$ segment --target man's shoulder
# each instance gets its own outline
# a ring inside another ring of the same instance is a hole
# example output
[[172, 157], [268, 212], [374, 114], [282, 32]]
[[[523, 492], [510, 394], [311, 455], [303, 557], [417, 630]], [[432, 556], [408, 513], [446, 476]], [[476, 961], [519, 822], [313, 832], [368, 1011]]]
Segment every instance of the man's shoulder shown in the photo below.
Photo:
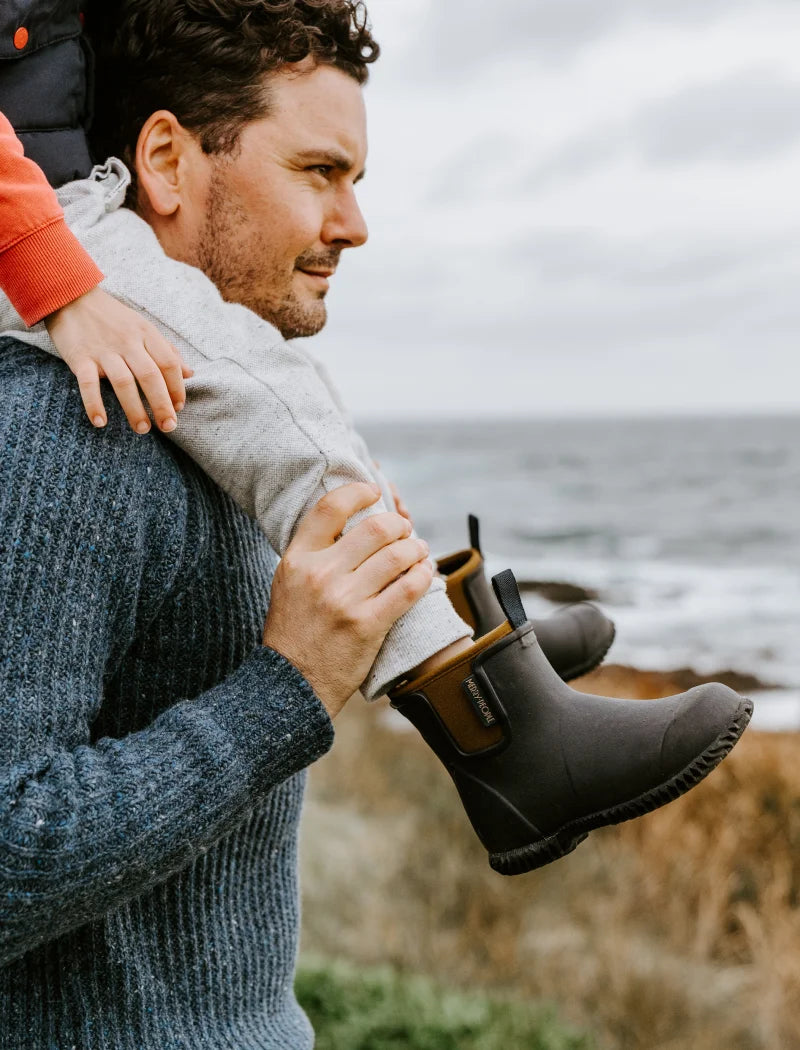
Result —
[[[128, 518], [149, 508], [155, 516], [168, 503], [173, 521], [186, 498], [186, 474], [165, 442], [141, 437], [132, 432], [111, 390], [105, 391], [108, 425], [99, 431], [86, 418], [77, 385], [66, 365], [58, 359], [11, 338], [0, 338], [0, 466], [4, 490], [10, 496], [37, 492], [47, 508], [47, 492], [69, 491], [71, 513], [78, 514], [83, 501], [121, 512]], [[119, 519], [119, 513], [109, 514], [109, 528]]]
[[158, 461], [166, 471], [177, 472], [177, 465], [163, 445], [147, 441], [132, 432], [113, 393], [107, 388], [104, 394], [109, 424], [103, 429], [94, 428], [86, 418], [76, 381], [66, 365], [59, 359], [12, 338], [0, 336], [0, 401], [3, 407], [0, 416], [4, 454], [16, 450], [23, 456], [40, 452], [43, 466], [52, 460], [57, 462], [76, 454], [87, 464], [108, 459], [125, 463], [135, 471], [140, 460], [145, 470]]
[[[253, 551], [263, 540], [259, 529], [187, 455], [155, 432], [143, 437], [132, 432], [110, 386], [103, 392], [109, 422], [104, 429], [93, 428], [86, 416], [75, 379], [63, 361], [14, 339], [0, 336], [0, 539], [26, 515], [21, 527], [41, 533], [69, 530], [87, 535], [94, 529], [111, 554], [150, 564], [164, 581], [176, 571], [190, 571], [213, 547], [226, 550], [240, 532], [250, 537], [245, 546]], [[168, 562], [172, 569], [162, 574], [159, 567]]]

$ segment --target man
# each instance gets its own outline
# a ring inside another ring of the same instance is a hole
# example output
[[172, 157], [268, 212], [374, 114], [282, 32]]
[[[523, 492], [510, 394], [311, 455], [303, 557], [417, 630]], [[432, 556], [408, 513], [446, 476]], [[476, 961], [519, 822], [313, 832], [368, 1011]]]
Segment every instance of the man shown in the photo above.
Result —
[[[59, 623], [58, 639], [87, 636], [81, 656], [60, 642], [54, 653], [66, 661], [47, 679], [79, 696], [77, 724], [62, 726], [59, 706], [43, 698], [26, 677], [45, 645], [24, 619], [9, 621], [15, 639], [8, 703], [26, 700], [17, 735], [25, 739], [32, 709], [43, 713], [43, 728], [55, 736], [40, 748], [28, 738], [13, 755], [7, 796], [15, 850], [33, 847], [34, 860], [9, 887], [7, 998], [24, 1009], [11, 1023], [82, 1042], [84, 1015], [104, 1028], [97, 1045], [166, 1046], [307, 1046], [308, 1036], [289, 993], [296, 921], [291, 852], [298, 800], [275, 793], [283, 778], [314, 759], [322, 745], [319, 722], [307, 730], [309, 695], [300, 706], [276, 679], [288, 674], [302, 698], [303, 683], [275, 654], [283, 653], [322, 697], [330, 688], [340, 705], [351, 663], [365, 674], [363, 654], [321, 661], [317, 644], [296, 644], [297, 613], [288, 614], [265, 636], [273, 653], [253, 658], [262, 672], [266, 661], [278, 703], [253, 710], [253, 693], [260, 693], [242, 637], [248, 634], [225, 607], [237, 558], [246, 560], [252, 533], [236, 545], [229, 539], [231, 508], [206, 481], [193, 507], [181, 492], [187, 485], [153, 463], [115, 462], [114, 444], [92, 457], [40, 360], [34, 372], [13, 347], [7, 356], [28, 382], [7, 414], [19, 426], [28, 400], [34, 401], [34, 428], [65, 417], [71, 426], [54, 430], [55, 444], [71, 457], [67, 465], [24, 458], [42, 450], [29, 428], [10, 444], [22, 457], [13, 474], [35, 479], [33, 510], [56, 514], [13, 523], [15, 570], [39, 565], [31, 536], [54, 536], [77, 543], [82, 615]], [[197, 265], [196, 280], [232, 299], [277, 322], [284, 335], [309, 334], [322, 324], [328, 279], [342, 249], [362, 243], [366, 233], [352, 193], [364, 165], [365, 141], [359, 77], [348, 73], [325, 25], [282, 38], [283, 65], [275, 76], [259, 77], [265, 44], [254, 30], [256, 20], [275, 18], [285, 34], [294, 8], [349, 18], [354, 8], [334, 1], [263, 5], [225, 0], [187, 5], [136, 0], [118, 33], [114, 61], [130, 85], [140, 59], [148, 72], [118, 94], [105, 83], [103, 96], [119, 101], [119, 140], [136, 166], [135, 204], [151, 228], [118, 207], [126, 176], [111, 164], [85, 192], [139, 236], [158, 240], [172, 258]], [[276, 585], [276, 603], [293, 578], [310, 591], [304, 618], [361, 565], [376, 596], [382, 573], [367, 565], [374, 554], [345, 536], [342, 572], [320, 562], [350, 514], [335, 513], [311, 544], [298, 535], [311, 569], [297, 578], [297, 549], [290, 546]], [[658, 725], [638, 725], [649, 749], [673, 731], [666, 754], [700, 753], [686, 705], [655, 707]], [[235, 26], [235, 44], [197, 65], [205, 83], [183, 82], [200, 45], [213, 48], [217, 21]], [[66, 1009], [34, 1004], [26, 991], [30, 966], [38, 966], [35, 988], [54, 972]], [[405, 601], [422, 581], [419, 550], [407, 545], [393, 571], [412, 570], [399, 586]], [[64, 513], [63, 473], [88, 513], [85, 528]], [[50, 581], [74, 549], [59, 546], [36, 580]], [[163, 302], [176, 293], [157, 271], [140, 277]], [[86, 954], [68, 989], [59, 958], [73, 963], [76, 949]], [[267, 797], [269, 816], [257, 811], [230, 840], [231, 826]], [[598, 761], [596, 771], [613, 801], [619, 786]], [[508, 641], [531, 653], [534, 639], [518, 631]], [[356, 22], [349, 46], [367, 44], [364, 26]], [[345, 617], [357, 635], [368, 629], [363, 615]], [[157, 108], [168, 79], [174, 109]], [[310, 106], [317, 134], [301, 141]], [[105, 524], [121, 513], [124, 542]], [[226, 362], [238, 349], [233, 339], [216, 351]], [[582, 838], [571, 831], [558, 846], [562, 853]], [[193, 323], [203, 326], [203, 297], [199, 297]], [[39, 863], [52, 880], [36, 889]], [[305, 59], [312, 38], [324, 57]], [[339, 618], [354, 602], [334, 598]], [[57, 610], [70, 617], [72, 602], [58, 601]], [[49, 932], [58, 948], [37, 948]], [[182, 697], [198, 697], [191, 706], [173, 704]], [[528, 734], [552, 752], [544, 734]], [[172, 667], [183, 642], [190, 651]], [[254, 605], [244, 580], [244, 607]], [[50, 599], [43, 620], [56, 615]], [[99, 489], [103, 513], [94, 514]], [[137, 482], [132, 500], [127, 475]]]
[[[362, 85], [376, 52], [362, 5], [350, 0], [296, 0], [275, 5], [262, 0], [129, 0], [100, 38], [100, 96], [110, 108], [99, 120], [109, 146], [129, 160], [136, 181], [116, 159], [60, 193], [69, 225], [107, 275], [104, 288], [152, 319], [195, 371], [191, 394], [174, 439], [259, 523], [274, 548], [282, 555], [302, 516], [324, 492], [348, 481], [376, 481], [391, 507], [390, 489], [349, 420], [320, 364], [285, 337], [315, 333], [325, 323], [325, 293], [342, 251], [363, 244], [367, 232], [353, 193], [365, 167], [366, 135]], [[393, 625], [361, 689], [369, 700], [406, 681], [393, 698], [448, 767], [493, 867], [509, 875], [530, 870], [572, 851], [591, 829], [642, 815], [687, 791], [721, 761], [746, 726], [750, 705], [721, 685], [706, 686], [647, 706], [608, 702], [570, 690], [555, 671], [545, 629], [527, 622], [512, 577], [502, 583], [501, 609], [483, 580], [490, 604], [488, 633], [478, 633], [447, 597], [443, 579], [434, 577], [423, 599]], [[567, 612], [552, 631], [571, 654], [565, 670], [593, 667], [608, 647], [607, 622], [598, 612], [599, 635], [589, 638], [579, 614]], [[114, 386], [130, 418], [138, 397], [131, 373]], [[92, 416], [91, 377], [72, 361]], [[18, 331], [19, 338], [50, 345], [45, 334]]]

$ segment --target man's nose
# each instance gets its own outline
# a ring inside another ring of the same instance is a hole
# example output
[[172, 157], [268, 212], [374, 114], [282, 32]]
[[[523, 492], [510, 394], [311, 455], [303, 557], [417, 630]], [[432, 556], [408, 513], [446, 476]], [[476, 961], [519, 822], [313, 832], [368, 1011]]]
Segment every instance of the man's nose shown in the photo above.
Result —
[[343, 247], [357, 247], [363, 245], [368, 240], [368, 228], [365, 220], [352, 189], [348, 189], [339, 196], [335, 207], [329, 216], [323, 233], [324, 239], [327, 243], [336, 243]]

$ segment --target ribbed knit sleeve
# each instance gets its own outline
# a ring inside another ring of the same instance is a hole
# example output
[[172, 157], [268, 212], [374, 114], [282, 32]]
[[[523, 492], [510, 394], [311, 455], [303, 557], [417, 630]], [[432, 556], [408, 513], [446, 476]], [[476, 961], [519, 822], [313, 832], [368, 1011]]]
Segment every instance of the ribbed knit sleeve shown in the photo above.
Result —
[[[333, 741], [331, 721], [307, 682], [285, 659], [261, 647], [218, 684], [187, 701], [178, 694], [152, 722], [120, 738], [93, 738], [93, 727], [109, 680], [124, 653], [136, 652], [138, 633], [151, 623], [167, 599], [180, 606], [180, 582], [197, 556], [187, 541], [185, 500], [158, 440], [143, 442], [128, 432], [120, 412], [112, 411], [107, 433], [96, 433], [83, 420], [63, 365], [54, 361], [26, 369], [24, 360], [39, 356], [7, 341], [0, 343], [0, 388], [3, 392], [0, 480], [0, 967], [35, 946], [95, 919], [169, 878], [238, 825], [273, 788], [320, 757]], [[177, 683], [182, 661], [199, 657], [187, 635], [187, 654], [174, 652]], [[8, 363], [8, 346], [24, 361]]]
[[54, 192], [38, 166], [24, 156], [24, 150], [8, 120], [0, 112], [0, 286], [24, 321], [30, 326], [95, 287], [104, 278], [102, 273], [68, 228]]

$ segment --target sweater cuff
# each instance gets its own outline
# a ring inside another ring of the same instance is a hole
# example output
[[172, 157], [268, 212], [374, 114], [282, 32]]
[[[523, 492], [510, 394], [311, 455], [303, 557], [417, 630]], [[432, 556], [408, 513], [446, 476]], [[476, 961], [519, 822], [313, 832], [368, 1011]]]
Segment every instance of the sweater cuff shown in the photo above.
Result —
[[24, 237], [0, 253], [0, 286], [25, 323], [29, 327], [97, 286], [103, 280], [103, 275], [61, 218]]
[[260, 648], [211, 693], [217, 693], [210, 705], [213, 716], [231, 741], [246, 769], [251, 793], [257, 798], [276, 785], [311, 765], [330, 749], [334, 736], [333, 724], [326, 710], [308, 682], [288, 660], [269, 648]]

